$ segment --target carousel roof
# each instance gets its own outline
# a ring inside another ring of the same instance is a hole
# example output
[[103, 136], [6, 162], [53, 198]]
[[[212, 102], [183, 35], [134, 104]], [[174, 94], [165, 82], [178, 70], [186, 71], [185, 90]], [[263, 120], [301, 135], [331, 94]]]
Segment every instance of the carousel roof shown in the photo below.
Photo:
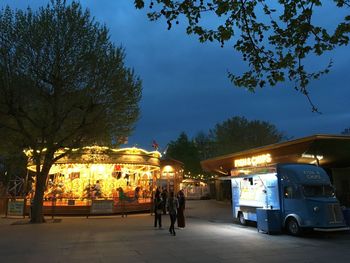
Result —
[[[57, 151], [55, 154], [56, 155], [67, 153], [65, 156], [57, 160], [55, 164], [83, 163], [93, 163], [128, 164], [143, 165], [160, 166], [160, 160], [161, 156], [160, 152], [156, 151], [146, 151], [146, 150], [134, 147], [124, 148], [112, 148], [104, 146], [88, 146], [80, 148], [73, 149], [67, 148], [63, 148]], [[25, 150], [25, 154], [29, 157], [28, 165], [33, 165], [31, 158], [33, 154], [33, 150]]]

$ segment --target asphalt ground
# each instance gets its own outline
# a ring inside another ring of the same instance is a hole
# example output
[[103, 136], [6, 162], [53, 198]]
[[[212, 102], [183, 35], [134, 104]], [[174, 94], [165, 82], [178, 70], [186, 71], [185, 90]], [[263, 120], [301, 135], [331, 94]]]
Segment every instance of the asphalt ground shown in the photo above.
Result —
[[116, 216], [88, 217], [61, 217], [49, 218], [45, 224], [28, 224], [28, 219], [16, 218], [0, 218], [0, 263], [31, 262], [60, 262], [64, 263], [75, 262], [148, 262], [152, 263], [185, 262], [309, 262], [350, 262], [350, 232], [330, 233], [310, 233], [302, 237], [294, 237], [284, 234], [270, 235], [259, 232], [253, 224], [249, 226], [242, 226], [232, 222], [231, 209], [231, 204], [209, 200], [199, 200], [197, 201], [188, 201], [185, 212], [186, 218], [186, 227], [182, 229], [176, 229], [176, 236], [172, 236], [168, 231], [170, 221], [168, 215], [162, 217], [163, 229], [153, 227], [154, 217], [149, 214], [133, 214], [126, 217]]

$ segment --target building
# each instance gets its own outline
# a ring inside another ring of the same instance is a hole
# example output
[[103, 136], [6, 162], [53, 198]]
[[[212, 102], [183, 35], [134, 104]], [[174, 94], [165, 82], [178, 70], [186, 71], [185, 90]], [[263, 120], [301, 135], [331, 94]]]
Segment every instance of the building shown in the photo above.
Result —
[[[205, 171], [213, 173], [221, 177], [217, 184], [217, 190], [225, 189], [229, 188], [225, 185], [231, 182], [222, 180], [228, 177], [238, 175], [248, 170], [267, 168], [278, 163], [305, 163], [318, 165], [324, 168], [328, 174], [335, 188], [337, 197], [342, 205], [350, 208], [350, 136], [332, 135], [315, 135], [306, 137], [256, 148], [234, 153], [205, 160], [201, 162], [202, 167]], [[231, 199], [229, 195], [223, 198]]]
[[160, 178], [157, 179], [157, 187], [158, 185], [161, 189], [165, 189], [169, 192], [168, 193], [172, 191], [176, 194], [180, 189], [180, 183], [182, 182], [184, 175], [184, 164], [181, 162], [177, 160], [167, 157], [163, 157], [165, 158], [161, 158], [160, 163], [161, 163]]

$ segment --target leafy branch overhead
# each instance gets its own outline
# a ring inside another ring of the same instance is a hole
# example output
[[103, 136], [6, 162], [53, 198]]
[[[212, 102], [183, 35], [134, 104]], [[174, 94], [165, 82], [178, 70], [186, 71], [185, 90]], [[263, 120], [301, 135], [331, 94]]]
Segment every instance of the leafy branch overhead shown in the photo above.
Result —
[[[152, 22], [161, 18], [166, 20], [169, 30], [184, 17], [187, 25], [187, 33], [197, 35], [200, 42], [217, 41], [222, 47], [228, 42], [233, 43], [233, 47], [242, 54], [243, 60], [247, 62], [249, 66], [248, 70], [240, 75], [229, 71], [228, 76], [235, 86], [246, 88], [253, 92], [258, 88], [262, 88], [268, 85], [273, 86], [281, 82], [288, 81], [292, 82], [295, 89], [307, 97], [313, 111], [319, 112], [310, 99], [308, 87], [310, 81], [328, 73], [332, 65], [332, 60], [321, 69], [313, 70], [307, 67], [307, 58], [322, 55], [327, 51], [333, 50], [338, 46], [349, 45], [350, 15], [346, 15], [340, 22], [331, 29], [317, 24], [314, 19], [317, 12], [327, 9], [331, 4], [337, 10], [346, 12], [350, 6], [350, 0], [335, 0], [331, 1], [309, 0], [280, 0], [276, 1], [254, 0], [184, 0], [180, 1], [170, 0], [158, 0], [154, 1], [134, 0], [135, 7], [141, 9], [148, 3], [150, 11], [147, 15]], [[215, 29], [204, 25], [213, 24], [219, 24]], [[215, 17], [215, 21], [211, 22], [211, 17]], [[205, 23], [209, 19], [209, 23]]]

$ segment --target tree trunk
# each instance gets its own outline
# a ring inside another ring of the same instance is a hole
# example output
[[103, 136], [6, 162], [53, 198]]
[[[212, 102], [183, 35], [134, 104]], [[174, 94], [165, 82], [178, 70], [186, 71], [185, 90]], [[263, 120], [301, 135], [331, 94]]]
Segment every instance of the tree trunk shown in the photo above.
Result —
[[43, 211], [43, 199], [46, 186], [46, 182], [50, 169], [52, 165], [51, 162], [48, 162], [46, 157], [45, 160], [43, 164], [40, 172], [37, 171], [36, 178], [36, 185], [34, 198], [33, 203], [31, 209], [31, 218], [30, 222], [33, 223], [44, 223], [45, 221]]
[[43, 209], [43, 198], [45, 189], [46, 179], [47, 177], [40, 173], [40, 174], [36, 176], [36, 188], [34, 197], [33, 202], [31, 205], [31, 218], [30, 222], [33, 223], [42, 223], [44, 222]]

